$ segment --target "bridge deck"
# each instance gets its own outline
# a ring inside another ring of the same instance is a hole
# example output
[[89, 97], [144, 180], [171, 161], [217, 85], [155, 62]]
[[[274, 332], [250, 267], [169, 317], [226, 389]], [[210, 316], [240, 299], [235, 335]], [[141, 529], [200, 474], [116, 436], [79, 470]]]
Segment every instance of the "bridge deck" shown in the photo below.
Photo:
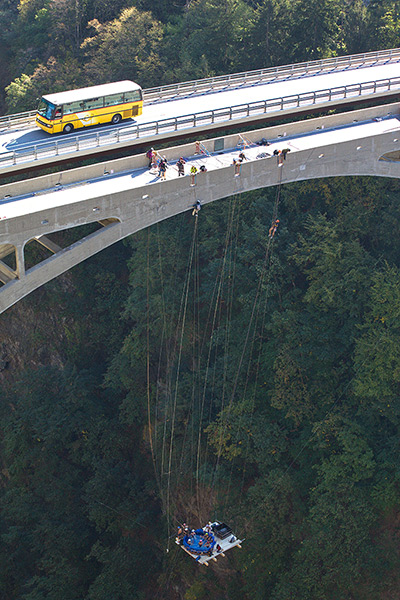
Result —
[[179, 98], [146, 107], [141, 116], [136, 119], [141, 123], [174, 117], [178, 115], [190, 115], [194, 112], [214, 110], [237, 105], [277, 98], [286, 97], [309, 92], [315, 92], [327, 89], [373, 81], [392, 78], [400, 76], [400, 63], [397, 62], [367, 67], [349, 68], [347, 70], [306, 74], [295, 78], [289, 77], [285, 80], [270, 81], [257, 84], [244, 85], [240, 88], [224, 90], [212, 93], [207, 92], [192, 98]]
[[[84, 181], [80, 184], [75, 184], [33, 194], [3, 200], [0, 204], [0, 217], [2, 221], [57, 207], [98, 198], [117, 193], [147, 187], [150, 195], [152, 184], [160, 184], [160, 179], [154, 172], [147, 169], [140, 168], [132, 171]], [[253, 146], [245, 150], [246, 158], [251, 161], [256, 161], [261, 159], [276, 160], [272, 151], [289, 148], [292, 153], [309, 150], [307, 161], [319, 160], [320, 155], [318, 151], [328, 145], [357, 140], [358, 144], [354, 151], [362, 149], [359, 144], [362, 139], [376, 136], [383, 133], [392, 132], [400, 137], [400, 119], [394, 115], [387, 117], [329, 129], [323, 129], [309, 133], [270, 140], [270, 146]], [[208, 171], [231, 167], [234, 158], [238, 157], [238, 148], [233, 148], [225, 151], [208, 156], [204, 154], [185, 157], [187, 161], [185, 170], [189, 188], [189, 170], [193, 164], [198, 167], [205, 165]], [[166, 171], [166, 181], [178, 179], [178, 172], [173, 161]], [[198, 173], [197, 180], [202, 177], [204, 173]], [[234, 169], [232, 165], [232, 176], [234, 176]]]

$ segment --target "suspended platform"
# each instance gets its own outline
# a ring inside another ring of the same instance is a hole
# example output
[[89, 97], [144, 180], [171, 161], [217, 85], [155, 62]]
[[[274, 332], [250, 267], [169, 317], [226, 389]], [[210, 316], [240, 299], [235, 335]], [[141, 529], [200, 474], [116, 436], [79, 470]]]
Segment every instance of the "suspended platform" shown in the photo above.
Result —
[[199, 529], [193, 530], [184, 525], [183, 527], [178, 530], [178, 535], [175, 541], [178, 545], [198, 563], [207, 565], [211, 561], [217, 561], [218, 556], [225, 556], [225, 553], [236, 546], [240, 548], [243, 540], [237, 538], [230, 527], [224, 523], [216, 521]]

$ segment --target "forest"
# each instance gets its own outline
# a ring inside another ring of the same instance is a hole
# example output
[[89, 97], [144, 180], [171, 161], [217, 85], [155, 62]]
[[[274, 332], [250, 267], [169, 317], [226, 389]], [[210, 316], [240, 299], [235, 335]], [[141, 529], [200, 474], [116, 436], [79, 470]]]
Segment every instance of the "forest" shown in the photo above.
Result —
[[[11, 600], [389, 600], [400, 597], [400, 297], [399, 180], [348, 177], [302, 182], [240, 194], [204, 207], [196, 220], [188, 212], [134, 235], [91, 258], [25, 298], [0, 316], [0, 599]], [[2, 0], [0, 11], [0, 110], [4, 114], [33, 109], [40, 94], [131, 78], [145, 88], [190, 79], [400, 46], [400, 5], [394, 0]], [[177, 525], [185, 521], [198, 528], [211, 518], [225, 521], [246, 541], [208, 568], [196, 564], [174, 543]], [[268, 229], [278, 204], [280, 225], [269, 251]]]

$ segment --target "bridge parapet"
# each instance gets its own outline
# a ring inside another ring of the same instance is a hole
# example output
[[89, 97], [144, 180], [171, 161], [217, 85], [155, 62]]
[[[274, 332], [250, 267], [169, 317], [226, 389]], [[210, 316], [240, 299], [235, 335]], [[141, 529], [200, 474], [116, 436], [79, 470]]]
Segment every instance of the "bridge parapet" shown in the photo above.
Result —
[[[148, 164], [148, 159], [142, 154], [59, 172], [0, 186], [0, 202], [5, 199], [27, 194], [42, 193], [53, 188], [60, 189], [64, 186], [80, 183], [98, 178], [106, 178], [126, 171], [144, 167]], [[320, 130], [346, 126], [362, 121], [375, 118], [381, 118], [391, 115], [400, 114], [400, 102], [387, 105], [367, 108], [340, 114], [336, 114], [284, 124], [247, 132], [245, 136], [250, 142], [257, 142], [264, 137], [269, 140], [288, 138], [294, 136], [305, 135]], [[238, 142], [238, 134], [232, 134], [201, 141], [206, 150], [211, 153], [218, 152], [217, 148], [228, 149], [234, 147]], [[184, 156], [193, 154], [194, 143], [170, 147], [162, 150], [162, 154], [169, 160], [176, 158], [177, 154]]]

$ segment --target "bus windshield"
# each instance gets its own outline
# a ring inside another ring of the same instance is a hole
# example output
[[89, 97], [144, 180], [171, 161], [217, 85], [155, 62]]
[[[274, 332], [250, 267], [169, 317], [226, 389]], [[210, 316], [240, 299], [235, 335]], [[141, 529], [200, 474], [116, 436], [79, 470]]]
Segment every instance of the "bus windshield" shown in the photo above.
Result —
[[54, 115], [55, 105], [49, 102], [42, 98], [39, 103], [38, 109], [38, 113], [42, 116], [49, 120], [53, 119]]

